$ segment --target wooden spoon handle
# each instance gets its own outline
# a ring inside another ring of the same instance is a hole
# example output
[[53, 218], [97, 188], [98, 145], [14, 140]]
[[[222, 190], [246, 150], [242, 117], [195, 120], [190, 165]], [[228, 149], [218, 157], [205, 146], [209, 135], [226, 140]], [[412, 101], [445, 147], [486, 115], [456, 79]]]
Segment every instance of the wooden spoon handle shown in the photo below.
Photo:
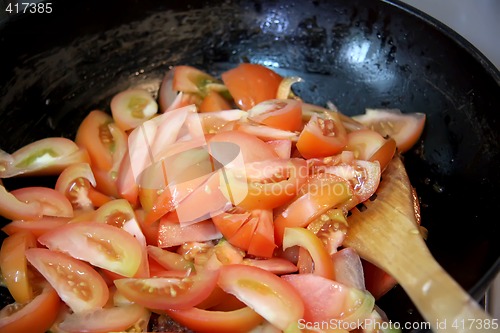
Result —
[[476, 333], [485, 332], [500, 332], [497, 322], [477, 304], [465, 290], [436, 262], [426, 247], [421, 247], [411, 254], [409, 259], [413, 262], [413, 266], [405, 271], [399, 270], [397, 278], [422, 315], [430, 324], [434, 332], [472, 332]]

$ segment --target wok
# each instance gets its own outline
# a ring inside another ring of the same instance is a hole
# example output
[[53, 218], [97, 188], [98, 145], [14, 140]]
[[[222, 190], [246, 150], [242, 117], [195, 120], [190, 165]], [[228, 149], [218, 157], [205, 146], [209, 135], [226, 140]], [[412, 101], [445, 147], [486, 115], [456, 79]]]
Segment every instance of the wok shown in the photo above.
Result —
[[[112, 95], [130, 86], [143, 85], [155, 89], [170, 66], [186, 63], [216, 75], [242, 61], [265, 64], [283, 75], [300, 75], [305, 81], [294, 86], [295, 92], [308, 102], [323, 105], [330, 100], [343, 112], [349, 115], [363, 113], [365, 108], [398, 108], [405, 112], [426, 112], [427, 124], [420, 143], [405, 155], [407, 170], [421, 200], [422, 223], [429, 231], [428, 246], [439, 263], [478, 301], [499, 269], [498, 223], [493, 211], [500, 200], [500, 116], [500, 73], [478, 50], [451, 30], [428, 16], [397, 1], [349, 0], [322, 1], [258, 0], [165, 1], [145, 0], [98, 1], [92, 0], [73, 2], [52, 0], [53, 13], [47, 14], [29, 14], [12, 16], [0, 25], [0, 97], [0, 148], [9, 152], [37, 139], [49, 136], [74, 137], [78, 125], [89, 111], [95, 108], [107, 109]], [[377, 302], [393, 322], [416, 322], [422, 319], [402, 289], [396, 287]], [[7, 179], [4, 184], [10, 189], [38, 182], [51, 183], [50, 179]]]

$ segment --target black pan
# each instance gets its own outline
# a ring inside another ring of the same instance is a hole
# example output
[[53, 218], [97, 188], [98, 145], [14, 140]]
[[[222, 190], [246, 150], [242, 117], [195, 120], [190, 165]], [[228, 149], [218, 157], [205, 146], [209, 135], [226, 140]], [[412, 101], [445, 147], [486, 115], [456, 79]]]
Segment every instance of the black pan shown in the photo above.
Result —
[[[496, 210], [500, 197], [500, 73], [475, 48], [451, 30], [427, 16], [397, 1], [345, 0], [324, 1], [256, 0], [165, 1], [143, 0], [85, 1], [52, 1], [53, 13], [17, 15], [0, 26], [0, 148], [10, 152], [34, 140], [49, 136], [73, 137], [78, 125], [87, 112], [95, 108], [107, 109], [113, 94], [129, 86], [146, 83], [156, 85], [170, 66], [180, 64], [194, 65], [216, 75], [242, 61], [264, 64], [284, 75], [299, 74], [306, 82], [296, 86], [296, 93], [307, 101], [323, 105], [330, 100], [348, 115], [362, 113], [366, 107], [399, 108], [405, 112], [426, 112], [427, 124], [421, 143], [404, 155], [409, 175], [421, 198], [423, 225], [429, 229], [428, 245], [439, 263], [467, 290], [479, 300], [499, 269], [499, 231]], [[402, 290], [396, 287], [379, 301], [380, 305], [394, 322], [420, 321], [421, 317]], [[10, 180], [5, 182], [9, 189], [29, 184], [26, 180]]]

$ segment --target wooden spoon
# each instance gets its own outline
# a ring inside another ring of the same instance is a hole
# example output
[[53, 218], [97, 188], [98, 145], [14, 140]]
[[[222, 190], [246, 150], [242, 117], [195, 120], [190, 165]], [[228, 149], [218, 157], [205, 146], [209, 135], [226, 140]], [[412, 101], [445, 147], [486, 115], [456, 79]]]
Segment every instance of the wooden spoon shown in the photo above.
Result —
[[384, 172], [374, 200], [365, 202], [366, 209], [354, 209], [348, 219], [349, 229], [344, 244], [355, 249], [361, 257], [376, 265], [394, 277], [407, 293], [421, 314], [430, 324], [434, 332], [500, 332], [494, 328], [492, 319], [434, 259], [421, 236], [416, 222], [411, 185], [401, 158], [397, 155], [390, 163]]

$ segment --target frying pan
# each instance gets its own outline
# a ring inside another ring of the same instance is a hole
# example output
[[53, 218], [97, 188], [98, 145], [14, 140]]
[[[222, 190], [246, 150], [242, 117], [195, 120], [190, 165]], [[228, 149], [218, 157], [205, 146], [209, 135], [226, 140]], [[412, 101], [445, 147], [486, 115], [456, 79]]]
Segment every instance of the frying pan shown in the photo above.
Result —
[[[421, 141], [404, 156], [407, 170], [421, 200], [422, 223], [429, 231], [428, 246], [439, 263], [478, 301], [499, 269], [498, 221], [495, 213], [500, 197], [500, 116], [500, 75], [497, 69], [473, 46], [448, 28], [424, 14], [397, 1], [349, 0], [322, 1], [258, 0], [165, 1], [145, 0], [90, 0], [75, 2], [53, 0], [53, 13], [16, 15], [2, 22], [0, 28], [0, 149], [11, 152], [32, 141], [50, 136], [74, 137], [78, 125], [89, 111], [96, 108], [107, 110], [112, 95], [130, 86], [141, 85], [154, 90], [170, 66], [186, 63], [216, 75], [242, 61], [267, 65], [283, 75], [300, 75], [305, 82], [294, 85], [295, 92], [308, 102], [323, 105], [330, 100], [343, 112], [349, 115], [363, 113], [365, 108], [398, 108], [405, 112], [426, 112], [427, 122]], [[379, 304], [393, 322], [415, 322], [423, 320], [401, 288], [397, 287], [380, 299]], [[7, 179], [4, 184], [10, 189], [36, 183], [52, 184], [53, 178], [38, 179]], [[3, 301], [9, 301], [4, 291]]]

